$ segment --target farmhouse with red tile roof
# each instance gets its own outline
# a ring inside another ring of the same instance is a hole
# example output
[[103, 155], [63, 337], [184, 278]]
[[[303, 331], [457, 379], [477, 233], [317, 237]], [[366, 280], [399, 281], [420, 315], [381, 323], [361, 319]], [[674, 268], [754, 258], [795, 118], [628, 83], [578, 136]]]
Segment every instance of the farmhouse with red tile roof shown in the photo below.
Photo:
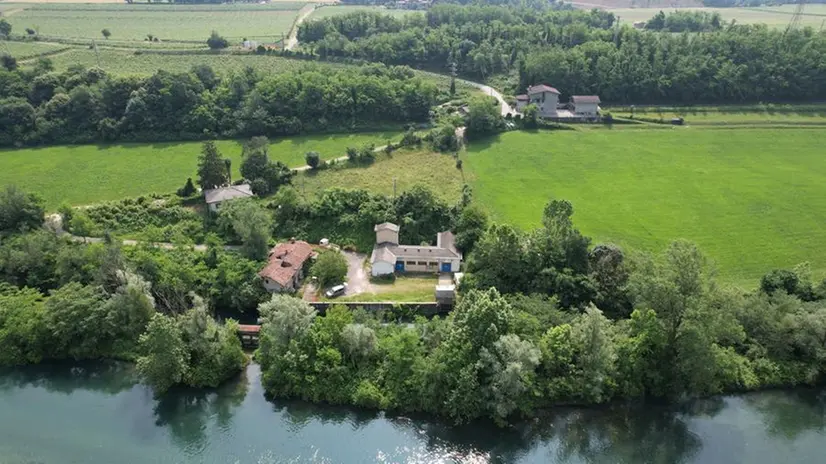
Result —
[[262, 278], [264, 287], [271, 292], [293, 291], [297, 289], [303, 276], [303, 269], [306, 262], [314, 253], [310, 245], [304, 241], [292, 240], [288, 242], [279, 244], [270, 251], [268, 264], [257, 274]]

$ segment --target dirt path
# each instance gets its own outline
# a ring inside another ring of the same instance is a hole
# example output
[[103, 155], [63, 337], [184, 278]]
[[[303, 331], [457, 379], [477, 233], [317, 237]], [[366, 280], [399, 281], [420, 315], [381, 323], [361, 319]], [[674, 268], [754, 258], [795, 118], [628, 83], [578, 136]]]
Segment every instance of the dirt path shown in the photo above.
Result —
[[315, 10], [318, 6], [315, 4], [308, 4], [299, 10], [297, 19], [294, 23], [284, 48], [286, 50], [293, 50], [298, 43], [297, 35], [299, 27]]

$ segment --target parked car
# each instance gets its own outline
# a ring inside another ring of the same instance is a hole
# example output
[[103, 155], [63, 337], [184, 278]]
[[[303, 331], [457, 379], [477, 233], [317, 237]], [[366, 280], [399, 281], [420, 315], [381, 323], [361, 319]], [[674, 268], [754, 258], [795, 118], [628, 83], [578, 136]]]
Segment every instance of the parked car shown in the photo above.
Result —
[[338, 285], [331, 288], [326, 292], [326, 297], [328, 298], [332, 298], [343, 295], [346, 292], [347, 284], [345, 283]]

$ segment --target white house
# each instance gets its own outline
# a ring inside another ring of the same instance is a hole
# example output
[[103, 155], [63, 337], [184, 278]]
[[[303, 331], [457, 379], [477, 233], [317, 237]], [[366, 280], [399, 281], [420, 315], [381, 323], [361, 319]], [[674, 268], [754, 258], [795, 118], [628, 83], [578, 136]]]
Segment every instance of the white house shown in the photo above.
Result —
[[437, 246], [424, 246], [400, 245], [398, 237], [399, 226], [391, 223], [384, 223], [375, 226], [376, 242], [371, 258], [372, 269], [370, 273], [374, 276], [387, 275], [397, 272], [458, 272], [461, 264], [462, 255], [455, 247], [453, 234], [448, 231], [437, 233]]
[[249, 184], [240, 184], [220, 188], [204, 190], [204, 197], [210, 211], [214, 212], [218, 211], [222, 203], [235, 199], [241, 198], [254, 197]]
[[555, 88], [542, 84], [529, 87], [526, 95], [517, 95], [517, 111], [521, 111], [529, 104], [533, 104], [537, 106], [539, 116], [549, 118], [556, 117], [559, 104], [559, 98], [560, 92]]
[[572, 96], [571, 99], [572, 110], [576, 116], [581, 117], [596, 118], [599, 114], [599, 110], [600, 98], [595, 95], [589, 95], [587, 96]]

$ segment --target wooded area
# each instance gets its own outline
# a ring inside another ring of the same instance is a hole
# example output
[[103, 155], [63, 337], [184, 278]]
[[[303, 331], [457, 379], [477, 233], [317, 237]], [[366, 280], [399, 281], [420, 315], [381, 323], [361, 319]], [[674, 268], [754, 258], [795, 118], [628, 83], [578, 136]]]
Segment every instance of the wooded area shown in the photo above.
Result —
[[617, 28], [613, 14], [601, 11], [536, 10], [487, 6], [436, 5], [423, 16], [392, 17], [376, 13], [359, 12], [304, 23], [299, 30], [299, 38], [318, 54], [350, 57], [447, 71], [454, 62], [460, 74], [481, 80], [498, 75], [518, 74], [518, 87], [509, 90], [520, 92], [532, 84], [547, 83], [564, 90], [566, 95], [600, 95], [603, 101], [622, 103], [728, 103], [758, 101], [800, 101], [826, 98], [826, 86], [820, 76], [826, 72], [826, 35], [807, 29], [785, 32], [758, 25], [729, 25], [719, 28], [719, 18], [679, 15], [661, 26], [666, 30], [694, 30], [686, 19], [697, 20], [697, 28], [713, 32], [679, 34], [638, 30], [626, 25]]
[[279, 135], [425, 121], [438, 95], [437, 86], [416, 77], [409, 68], [372, 65], [350, 70], [338, 70], [322, 66], [308, 66], [294, 73], [266, 76], [247, 69], [225, 78], [219, 77], [208, 65], [196, 66], [190, 73], [176, 74], [160, 71], [148, 78], [110, 76], [98, 68], [85, 69], [77, 67], [64, 73], [52, 73], [47, 60], [33, 70], [0, 70], [0, 146], [61, 143], [84, 143], [100, 141], [137, 141], [188, 140], [220, 137], [229, 138], [246, 136]]

